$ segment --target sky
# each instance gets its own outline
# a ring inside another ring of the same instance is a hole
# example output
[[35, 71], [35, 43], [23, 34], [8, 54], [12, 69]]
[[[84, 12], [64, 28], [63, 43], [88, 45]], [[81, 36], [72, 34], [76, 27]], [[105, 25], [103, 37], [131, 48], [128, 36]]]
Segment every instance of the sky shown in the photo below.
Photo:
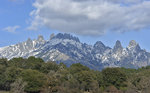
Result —
[[19, 42], [26, 41], [28, 38], [35, 39], [40, 35], [43, 35], [45, 39], [49, 39], [51, 33], [56, 33], [54, 34], [61, 33], [69, 33], [80, 38], [81, 42], [93, 45], [97, 41], [101, 41], [108, 46], [113, 47], [116, 41], [120, 40], [123, 46], [123, 47], [127, 47], [131, 40], [135, 40], [142, 48], [148, 50], [150, 53], [150, 42], [149, 44], [150, 38], [150, 1], [148, 0], [0, 0], [0, 47], [6, 46], [19, 43]]

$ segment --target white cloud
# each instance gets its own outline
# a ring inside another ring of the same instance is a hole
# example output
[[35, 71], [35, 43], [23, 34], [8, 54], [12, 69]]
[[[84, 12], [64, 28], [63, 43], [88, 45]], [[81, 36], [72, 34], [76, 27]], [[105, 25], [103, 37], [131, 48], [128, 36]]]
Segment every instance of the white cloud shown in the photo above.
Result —
[[37, 30], [39, 27], [44, 26], [57, 30], [64, 32], [69, 32], [78, 34], [83, 35], [102, 35], [108, 32], [109, 31], [123, 32], [130, 31], [135, 31], [144, 29], [150, 27], [150, 17], [149, 19], [150, 13], [150, 1], [146, 0], [36, 0], [32, 5], [36, 8], [30, 14], [32, 19], [31, 24], [32, 25], [28, 28], [31, 30]]
[[20, 28], [21, 27], [17, 25], [15, 26], [9, 26], [3, 29], [3, 31], [11, 32], [12, 33], [16, 33], [16, 30]]

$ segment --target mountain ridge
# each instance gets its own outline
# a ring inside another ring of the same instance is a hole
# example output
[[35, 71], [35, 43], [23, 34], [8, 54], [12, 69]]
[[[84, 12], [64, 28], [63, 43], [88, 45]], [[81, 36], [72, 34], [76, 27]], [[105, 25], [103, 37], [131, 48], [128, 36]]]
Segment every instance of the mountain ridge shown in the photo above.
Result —
[[58, 63], [63, 62], [67, 65], [69, 66], [74, 63], [80, 63], [89, 67], [96, 70], [100, 70], [107, 67], [118, 67], [133, 68], [137, 68], [145, 66], [150, 65], [150, 53], [140, 48], [139, 44], [135, 41], [131, 40], [129, 44], [126, 48], [123, 48], [120, 41], [118, 39], [116, 42], [115, 46], [112, 48], [105, 45], [100, 41], [98, 41], [93, 45], [89, 45], [85, 43], [80, 42], [79, 38], [65, 33], [64, 34], [60, 33], [56, 35], [52, 34], [49, 40], [44, 40], [44, 36], [39, 35], [37, 39], [32, 40], [29, 38], [24, 42], [19, 43], [15, 45], [8, 46], [1, 48], [0, 49], [0, 58], [6, 58], [11, 59], [15, 57], [22, 57], [26, 58], [30, 56], [40, 57], [46, 61], [53, 60], [51, 61], [55, 61]]

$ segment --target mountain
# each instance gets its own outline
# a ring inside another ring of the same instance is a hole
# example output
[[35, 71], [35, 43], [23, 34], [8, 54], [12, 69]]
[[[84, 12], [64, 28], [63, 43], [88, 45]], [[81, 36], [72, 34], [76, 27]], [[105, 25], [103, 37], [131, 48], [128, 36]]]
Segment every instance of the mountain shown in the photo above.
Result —
[[125, 48], [122, 47], [121, 42], [117, 39], [115, 46], [112, 48], [109, 47], [104, 45], [101, 41], [97, 41], [94, 45], [89, 45], [85, 43], [80, 42], [78, 38], [66, 33], [64, 34], [60, 33], [56, 35], [52, 34], [49, 40], [44, 40], [43, 36], [38, 36], [38, 38], [33, 40], [29, 38], [27, 41], [19, 43], [15, 45], [8, 46], [0, 48], [0, 58], [6, 58], [11, 59], [15, 57], [22, 57], [26, 58], [30, 56], [40, 57], [46, 61], [55, 61], [58, 63], [62, 62], [69, 66], [74, 63], [80, 63], [89, 67], [96, 70], [100, 70], [107, 67], [118, 67], [133, 68], [137, 68], [145, 66], [150, 65], [150, 53], [140, 48], [139, 44], [134, 41], [135, 40], [130, 41], [129, 45]]

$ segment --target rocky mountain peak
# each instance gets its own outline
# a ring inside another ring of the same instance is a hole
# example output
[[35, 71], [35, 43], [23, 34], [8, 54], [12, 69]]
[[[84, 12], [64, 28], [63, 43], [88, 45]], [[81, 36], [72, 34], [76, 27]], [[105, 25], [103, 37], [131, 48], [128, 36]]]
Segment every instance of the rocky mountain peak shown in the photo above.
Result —
[[49, 41], [44, 41], [44, 40], [43, 36], [39, 36], [37, 40], [31, 40], [30, 37], [27, 41], [19, 43], [15, 45], [7, 46], [3, 48], [0, 48], [0, 58], [6, 58], [11, 59], [15, 57], [22, 57], [27, 58], [31, 56], [39, 57], [45, 60], [46, 61], [52, 60], [58, 62], [56, 63], [63, 62], [68, 66], [74, 63], [76, 63], [78, 62], [91, 68], [96, 70], [100, 70], [107, 67], [119, 67], [136, 68], [145, 66], [150, 65], [150, 53], [145, 51], [140, 48], [139, 44], [134, 41], [135, 40], [130, 41], [129, 46], [125, 49], [123, 49], [123, 48], [120, 41], [118, 40], [115, 45], [113, 49], [104, 45], [101, 41], [97, 41], [94, 45], [83, 44], [85, 43], [80, 42], [78, 38], [73, 36], [69, 34], [62, 34], [60, 33], [56, 35], [52, 34], [50, 39], [53, 39]]
[[105, 48], [106, 47], [101, 41], [97, 41], [94, 45], [94, 48]]
[[58, 34], [52, 38], [63, 39], [67, 39], [77, 41], [75, 42], [80, 42], [79, 38], [78, 38], [66, 33], [62, 34], [63, 33], [60, 33]]
[[129, 46], [136, 46], [137, 44], [135, 40], [131, 40], [129, 43]]
[[135, 40], [131, 40], [129, 43], [128, 47], [126, 47], [130, 50], [137, 49], [135, 50], [139, 49], [137, 50], [141, 49], [138, 43], [137, 44]]
[[29, 37], [27, 40], [28, 43], [32, 42], [32, 41]]
[[45, 41], [43, 36], [41, 35], [39, 35], [37, 39], [37, 41], [41, 42]]
[[53, 32], [50, 36], [50, 40], [52, 40], [55, 36], [55, 34]]
[[113, 49], [115, 51], [122, 50], [123, 48], [120, 41], [118, 40], [117, 40], [115, 45]]
[[93, 48], [94, 48], [93, 52], [96, 53], [102, 53], [106, 50], [111, 48], [105, 46], [101, 41], [97, 41], [94, 45]]
[[32, 49], [33, 45], [33, 41], [29, 38], [28, 39], [25, 43], [21, 43], [21, 46], [27, 47], [31, 49]]
[[29, 37], [27, 41], [26, 42], [27, 47], [28, 46], [32, 46], [32, 42], [33, 42]]

